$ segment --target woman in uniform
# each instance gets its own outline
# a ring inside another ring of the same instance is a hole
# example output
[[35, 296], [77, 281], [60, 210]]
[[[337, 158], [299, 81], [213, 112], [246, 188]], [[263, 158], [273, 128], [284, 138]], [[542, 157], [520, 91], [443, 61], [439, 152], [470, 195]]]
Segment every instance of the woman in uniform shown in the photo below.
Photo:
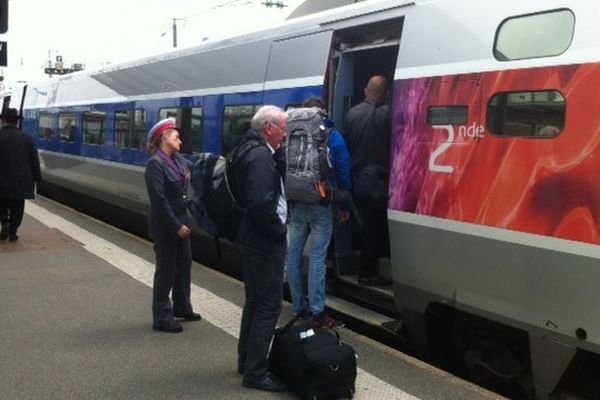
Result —
[[[149, 132], [147, 138], [147, 148], [151, 156], [145, 169], [145, 179], [150, 201], [150, 212], [148, 218], [149, 235], [153, 239], [156, 258], [156, 269], [154, 277], [152, 306], [153, 314], [153, 330], [174, 333], [182, 332], [183, 328], [174, 318], [182, 318], [187, 321], [197, 321], [201, 319], [200, 314], [193, 312], [190, 300], [191, 250], [190, 238], [191, 230], [188, 226], [187, 217], [187, 190], [191, 175], [187, 162], [179, 153], [181, 145], [180, 134], [176, 127], [176, 119], [168, 118], [158, 122]], [[171, 291], [173, 302], [168, 298]]]

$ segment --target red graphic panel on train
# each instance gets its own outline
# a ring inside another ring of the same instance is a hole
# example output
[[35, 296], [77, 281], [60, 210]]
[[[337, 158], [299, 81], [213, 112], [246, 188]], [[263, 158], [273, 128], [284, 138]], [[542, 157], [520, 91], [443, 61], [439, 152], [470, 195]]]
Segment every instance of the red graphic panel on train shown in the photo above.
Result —
[[595, 88], [600, 87], [600, 64], [591, 64], [472, 74], [456, 76], [401, 80], [396, 82], [395, 93], [394, 126], [392, 142], [393, 159], [390, 182], [390, 209], [424, 215], [591, 243], [600, 243], [600, 99]]

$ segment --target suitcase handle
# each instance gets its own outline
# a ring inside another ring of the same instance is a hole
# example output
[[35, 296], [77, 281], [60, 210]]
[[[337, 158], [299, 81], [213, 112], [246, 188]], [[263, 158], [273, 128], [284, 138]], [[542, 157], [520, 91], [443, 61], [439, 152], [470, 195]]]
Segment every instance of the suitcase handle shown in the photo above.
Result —
[[[293, 317], [288, 323], [278, 330], [282, 333], [286, 331], [291, 327], [292, 327], [294, 323], [298, 321], [302, 316], [299, 314]], [[332, 328], [322, 328], [334, 333], [340, 343], [341, 343], [341, 338], [339, 334], [336, 329]]]
[[288, 330], [291, 326], [301, 318], [301, 316], [300, 314], [296, 314], [283, 328], [280, 328], [280, 332], [284, 332]]

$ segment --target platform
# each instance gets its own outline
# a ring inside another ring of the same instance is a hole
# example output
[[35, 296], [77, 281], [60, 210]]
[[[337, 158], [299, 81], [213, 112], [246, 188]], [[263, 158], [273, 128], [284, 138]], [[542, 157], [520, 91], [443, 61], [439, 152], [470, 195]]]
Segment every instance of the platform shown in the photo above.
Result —
[[[2, 324], [0, 331], [0, 391], [3, 399], [294, 399], [290, 393], [274, 394], [243, 388], [237, 371], [237, 341], [243, 296], [243, 283], [195, 263], [192, 268], [192, 301], [195, 309], [205, 318], [199, 322], [184, 322], [184, 333], [174, 335], [152, 331], [150, 306], [154, 256], [151, 244], [49, 200], [39, 197], [26, 203], [26, 215], [16, 243], [0, 242], [0, 313]], [[346, 329], [341, 329], [341, 337], [354, 347], [359, 355], [356, 399], [495, 399], [501, 397]], [[280, 323], [290, 319], [290, 306], [286, 302]]]

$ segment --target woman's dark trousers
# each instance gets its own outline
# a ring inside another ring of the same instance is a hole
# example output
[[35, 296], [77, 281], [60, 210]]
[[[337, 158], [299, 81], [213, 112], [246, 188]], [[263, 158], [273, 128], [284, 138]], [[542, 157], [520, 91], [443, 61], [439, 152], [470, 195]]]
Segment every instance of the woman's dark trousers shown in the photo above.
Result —
[[[185, 239], [163, 240], [154, 243], [154, 249], [156, 256], [156, 269], [154, 277], [153, 294], [153, 301], [152, 305], [154, 325], [170, 326], [173, 323], [174, 315], [181, 316], [187, 315], [192, 313], [192, 307], [190, 301], [191, 257], [191, 249], [190, 238]], [[169, 295], [172, 289], [173, 305], [169, 299]]]

